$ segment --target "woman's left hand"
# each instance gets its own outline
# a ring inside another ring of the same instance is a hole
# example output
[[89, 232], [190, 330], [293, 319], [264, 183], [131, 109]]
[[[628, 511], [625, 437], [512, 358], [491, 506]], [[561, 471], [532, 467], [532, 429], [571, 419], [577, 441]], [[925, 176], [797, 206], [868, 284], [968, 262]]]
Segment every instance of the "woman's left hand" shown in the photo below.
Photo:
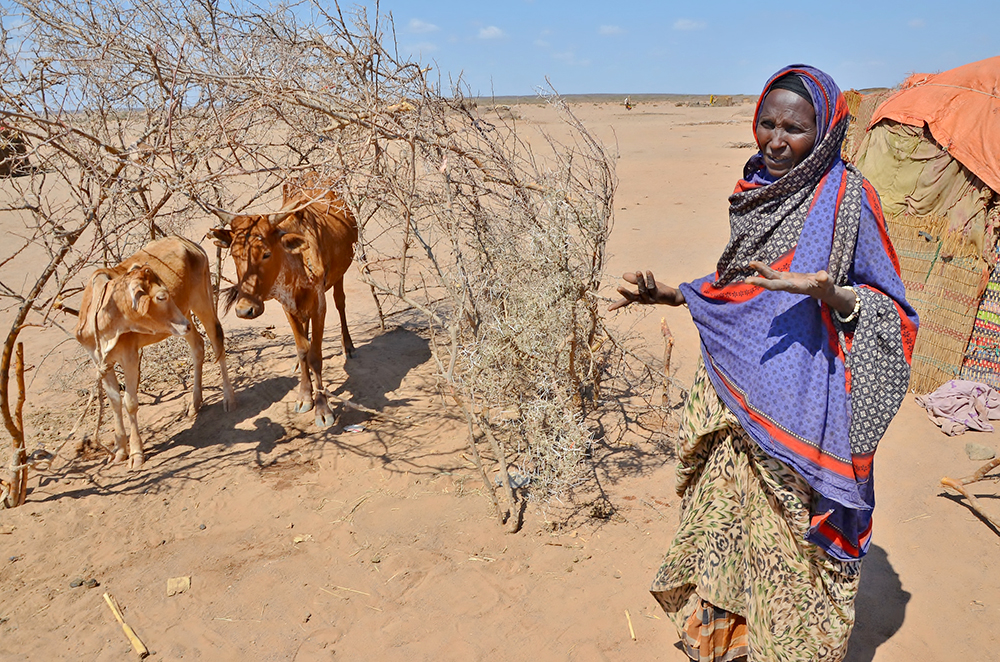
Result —
[[813, 273], [802, 273], [780, 272], [759, 261], [751, 261], [748, 266], [757, 271], [761, 276], [746, 277], [745, 282], [773, 291], [784, 291], [810, 296], [829, 305], [843, 315], [851, 313], [855, 306], [856, 296], [852, 290], [836, 286], [828, 272], [823, 270]]

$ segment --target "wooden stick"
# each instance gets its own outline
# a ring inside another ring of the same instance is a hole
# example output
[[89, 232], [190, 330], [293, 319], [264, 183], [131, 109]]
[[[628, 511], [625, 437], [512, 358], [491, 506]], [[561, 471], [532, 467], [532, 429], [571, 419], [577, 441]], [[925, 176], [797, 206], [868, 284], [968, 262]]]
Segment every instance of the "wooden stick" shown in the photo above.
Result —
[[672, 349], [674, 344], [674, 339], [671, 331], [668, 326], [664, 316], [661, 320], [661, 333], [664, 339], [664, 374], [663, 385], [662, 404], [665, 408], [670, 406], [670, 369]]
[[27, 481], [28, 476], [27, 469], [27, 458], [24, 435], [23, 416], [23, 408], [26, 397], [24, 374], [24, 351], [22, 342], [18, 342], [16, 347], [15, 360], [15, 373], [18, 390], [18, 395], [15, 407], [15, 421], [19, 434], [19, 438], [15, 440], [15, 455], [18, 467], [15, 485], [17, 493], [13, 495], [14, 507], [23, 505], [26, 499]]
[[973, 475], [959, 480], [963, 484], [969, 484], [983, 480], [990, 471], [1000, 465], [1000, 458], [995, 458], [978, 469]]
[[626, 617], [631, 638], [634, 641], [636, 641], [636, 637], [630, 615], [629, 611], [626, 608], [625, 613]]
[[140, 658], [143, 659], [149, 655], [149, 651], [130, 626], [125, 621], [121, 611], [115, 599], [108, 593], [104, 593], [103, 597], [111, 609], [116, 619], [121, 625], [126, 635]]
[[985, 511], [980, 503], [965, 487], [962, 482], [947, 477], [941, 478], [941, 484], [954, 490], [965, 496], [968, 501], [969, 506], [978, 514], [985, 519], [998, 530], [1000, 530], [1000, 521], [993, 518]]

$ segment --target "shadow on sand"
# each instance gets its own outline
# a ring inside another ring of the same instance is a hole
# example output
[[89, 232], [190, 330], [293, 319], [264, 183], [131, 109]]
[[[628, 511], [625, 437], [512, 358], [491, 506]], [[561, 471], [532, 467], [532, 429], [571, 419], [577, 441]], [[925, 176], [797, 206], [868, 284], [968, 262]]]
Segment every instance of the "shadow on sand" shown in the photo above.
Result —
[[381, 410], [388, 405], [398, 406], [406, 404], [407, 400], [389, 400], [388, 394], [398, 389], [409, 372], [432, 357], [428, 341], [413, 331], [400, 327], [374, 337], [371, 341], [357, 348], [354, 357], [345, 361], [343, 368], [348, 378], [331, 392], [335, 395], [351, 394], [351, 399], [370, 408]]
[[873, 544], [863, 562], [859, 591], [855, 604], [856, 624], [852, 633], [845, 662], [871, 662], [879, 645], [887, 641], [900, 629], [905, 617], [906, 606], [912, 595], [903, 589], [899, 576], [893, 568], [884, 549]]

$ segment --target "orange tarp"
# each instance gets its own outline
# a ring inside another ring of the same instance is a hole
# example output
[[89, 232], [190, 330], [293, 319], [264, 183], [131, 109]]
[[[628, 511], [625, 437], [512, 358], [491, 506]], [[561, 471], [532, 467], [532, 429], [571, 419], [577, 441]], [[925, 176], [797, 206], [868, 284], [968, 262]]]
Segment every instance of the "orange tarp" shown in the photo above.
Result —
[[939, 74], [913, 74], [905, 81], [901, 90], [884, 102], [876, 111], [869, 125], [873, 126], [882, 119], [890, 119], [905, 124], [920, 127], [926, 124], [935, 141], [995, 191], [1000, 191], [1000, 56], [968, 64]]

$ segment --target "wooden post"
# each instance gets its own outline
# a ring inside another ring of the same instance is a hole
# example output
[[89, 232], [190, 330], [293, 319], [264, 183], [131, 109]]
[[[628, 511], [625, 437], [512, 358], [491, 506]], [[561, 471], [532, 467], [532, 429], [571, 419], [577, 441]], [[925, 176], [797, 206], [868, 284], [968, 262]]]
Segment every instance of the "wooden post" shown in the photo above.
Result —
[[670, 390], [671, 382], [670, 369], [672, 350], [674, 343], [674, 337], [666, 322], [665, 317], [661, 319], [661, 331], [664, 341], [664, 372], [663, 385], [662, 404], [665, 408], [670, 406]]

